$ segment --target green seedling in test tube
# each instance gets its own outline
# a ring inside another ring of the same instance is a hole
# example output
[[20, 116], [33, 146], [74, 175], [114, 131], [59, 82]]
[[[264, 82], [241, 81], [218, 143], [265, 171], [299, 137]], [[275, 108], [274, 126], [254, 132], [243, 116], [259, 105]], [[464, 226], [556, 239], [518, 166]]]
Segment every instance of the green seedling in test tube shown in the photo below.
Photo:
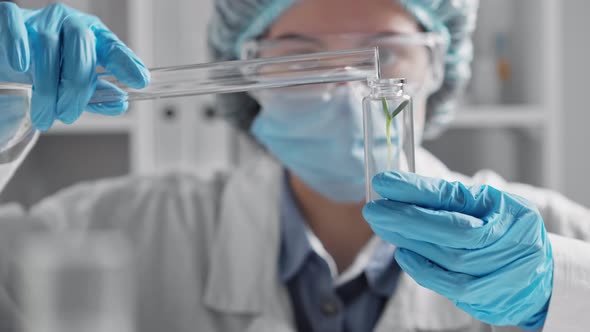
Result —
[[383, 110], [386, 120], [386, 131], [387, 149], [388, 153], [387, 162], [387, 170], [391, 170], [392, 154], [392, 150], [391, 133], [390, 129], [393, 119], [406, 107], [409, 102], [408, 100], [404, 100], [394, 111], [390, 113], [388, 105], [386, 98], [382, 98], [382, 104]]

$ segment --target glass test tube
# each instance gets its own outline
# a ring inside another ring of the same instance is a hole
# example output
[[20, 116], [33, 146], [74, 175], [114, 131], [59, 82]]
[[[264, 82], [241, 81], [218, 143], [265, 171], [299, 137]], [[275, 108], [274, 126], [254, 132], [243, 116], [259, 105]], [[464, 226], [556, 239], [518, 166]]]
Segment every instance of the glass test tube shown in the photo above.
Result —
[[404, 92], [405, 79], [374, 79], [367, 81], [371, 90], [369, 95], [363, 99], [363, 117], [365, 164], [366, 198], [367, 202], [381, 197], [373, 189], [371, 181], [377, 173], [390, 170], [397, 170], [415, 172], [414, 141], [412, 98]]
[[[103, 84], [98, 84], [97, 89], [90, 100], [91, 104], [140, 100], [207, 94], [225, 93], [313, 84], [343, 82], [365, 80], [369, 77], [379, 76], [378, 49], [374, 48], [257, 59], [231, 61], [151, 69], [152, 79], [149, 86], [140, 90], [128, 88], [109, 74], [98, 74]], [[32, 124], [30, 117], [31, 86], [11, 83], [0, 83], [0, 192], [13, 174], [19, 164], [34, 145], [39, 134]]]
[[329, 83], [365, 80], [370, 77], [376, 77], [379, 72], [377, 47], [368, 49], [350, 50], [278, 57], [231, 61], [182, 66], [151, 69], [151, 81], [148, 87], [140, 90], [128, 88], [111, 76], [103, 76], [99, 78], [115, 85], [123, 91], [116, 91], [112, 89], [97, 89], [89, 103], [96, 104], [110, 102], [119, 102], [123, 100], [141, 100], [207, 94], [227, 93], [312, 84]]

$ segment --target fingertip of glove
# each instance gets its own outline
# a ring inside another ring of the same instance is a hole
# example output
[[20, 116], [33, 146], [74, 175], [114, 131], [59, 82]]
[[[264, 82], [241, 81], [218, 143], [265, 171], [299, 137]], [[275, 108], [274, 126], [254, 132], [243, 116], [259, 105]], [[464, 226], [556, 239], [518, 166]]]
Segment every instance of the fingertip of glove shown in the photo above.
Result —
[[31, 121], [35, 128], [41, 131], [46, 131], [51, 128], [55, 119], [54, 112], [53, 108], [45, 105], [53, 105], [52, 103], [44, 98], [37, 95], [33, 95], [31, 106]]
[[405, 174], [398, 171], [387, 171], [376, 174], [373, 178], [372, 181], [373, 190], [382, 196], [387, 198], [394, 199], [396, 194], [397, 194], [397, 190], [400, 186], [401, 183], [409, 182]]
[[379, 209], [383, 208], [387, 203], [385, 202], [389, 202], [385, 199], [376, 199], [365, 204], [362, 211], [364, 217], [365, 216], [369, 216], [369, 217]]
[[39, 118], [37, 119], [32, 119], [33, 124], [35, 128], [41, 131], [46, 131], [50, 129], [53, 124], [54, 121], [49, 119], [43, 118]]
[[149, 85], [149, 84], [151, 80], [151, 74], [149, 70], [138, 57], [134, 57], [134, 60], [138, 66], [139, 73], [141, 77], [140, 83], [138, 87], [139, 88], [144, 88]]
[[102, 61], [107, 61], [102, 65], [109, 71], [117, 77], [117, 79], [130, 88], [139, 89], [145, 88], [149, 84], [151, 77], [150, 72], [140, 59], [134, 54], [132, 50], [127, 47], [123, 44], [118, 44], [108, 53], [108, 57]]
[[78, 120], [86, 107], [91, 94], [91, 90], [84, 90], [80, 91], [69, 88], [64, 88], [59, 90], [59, 94], [56, 110], [57, 119], [63, 123], [67, 124], [71, 124]]
[[77, 114], [79, 113], [74, 111], [72, 112], [67, 112], [63, 113], [58, 116], [58, 120], [65, 124], [69, 125], [74, 123], [79, 117], [81, 115]]
[[375, 201], [370, 201], [363, 206], [362, 213], [364, 219], [368, 221], [370, 219], [372, 211], [373, 208], [374, 210], [375, 203], [376, 205]]
[[125, 83], [131, 88], [140, 89], [144, 88], [149, 85], [151, 79], [151, 75], [145, 64], [129, 49], [122, 51], [127, 54], [128, 59], [132, 62], [125, 66], [128, 68], [128, 82]]
[[386, 199], [378, 199], [368, 203], [363, 207], [362, 214], [365, 220], [373, 227], [383, 227], [381, 226], [389, 227], [392, 221], [391, 218], [396, 218], [400, 217], [398, 212], [404, 209], [404, 204], [392, 200]]
[[137, 89], [142, 89], [148, 86], [150, 82], [151, 78], [150, 72], [147, 68], [138, 66], [134, 66], [134, 68], [128, 70], [128, 76], [123, 80], [126, 85], [132, 88]]
[[376, 186], [390, 185], [394, 183], [414, 181], [414, 174], [395, 170], [390, 170], [392, 171], [387, 171], [376, 174], [373, 178], [373, 185]]
[[151, 79], [151, 75], [148, 69], [146, 68], [142, 69], [144, 70], [140, 70], [141, 78], [141, 79], [138, 83], [136, 88], [138, 89], [142, 89], [146, 87], [150, 84]]
[[133, 55], [130, 56], [133, 62], [130, 78], [128, 85], [133, 88], [137, 89], [141, 89], [146, 87], [149, 85], [151, 78], [150, 72], [140, 59]]

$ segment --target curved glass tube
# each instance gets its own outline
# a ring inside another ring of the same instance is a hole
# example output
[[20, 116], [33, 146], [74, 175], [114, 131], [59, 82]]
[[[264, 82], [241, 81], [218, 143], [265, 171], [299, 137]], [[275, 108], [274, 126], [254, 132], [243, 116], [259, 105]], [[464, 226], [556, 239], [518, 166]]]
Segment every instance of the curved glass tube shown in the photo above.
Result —
[[90, 104], [113, 102], [140, 100], [207, 94], [228, 93], [313, 84], [358, 81], [377, 76], [379, 72], [377, 47], [368, 49], [350, 50], [247, 60], [241, 60], [151, 69], [151, 82], [146, 88], [139, 90], [127, 87], [110, 75], [102, 74], [99, 78], [118, 87], [121, 91], [117, 91], [111, 88], [97, 89], [92, 98]]
[[[148, 87], [140, 90], [128, 88], [111, 75], [103, 73], [99, 75], [101, 81], [89, 103], [94, 104], [208, 94], [238, 92], [271, 88], [287, 87], [314, 84], [365, 80], [379, 75], [378, 48], [365, 49], [298, 55], [281, 57], [211, 63], [151, 69], [152, 79]], [[30, 118], [31, 86], [9, 83], [0, 83], [0, 192], [34, 144], [39, 134], [32, 124]]]

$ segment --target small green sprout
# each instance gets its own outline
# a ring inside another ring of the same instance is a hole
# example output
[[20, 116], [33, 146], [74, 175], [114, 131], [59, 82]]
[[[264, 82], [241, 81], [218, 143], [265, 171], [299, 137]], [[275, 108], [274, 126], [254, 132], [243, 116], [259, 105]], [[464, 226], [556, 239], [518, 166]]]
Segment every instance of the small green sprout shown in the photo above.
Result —
[[382, 98], [382, 104], [383, 110], [386, 120], [386, 137], [388, 149], [387, 166], [387, 170], [391, 170], [392, 154], [391, 132], [390, 131], [391, 124], [394, 118], [406, 107], [409, 102], [408, 100], [404, 100], [394, 111], [390, 113], [388, 105], [386, 98]]

